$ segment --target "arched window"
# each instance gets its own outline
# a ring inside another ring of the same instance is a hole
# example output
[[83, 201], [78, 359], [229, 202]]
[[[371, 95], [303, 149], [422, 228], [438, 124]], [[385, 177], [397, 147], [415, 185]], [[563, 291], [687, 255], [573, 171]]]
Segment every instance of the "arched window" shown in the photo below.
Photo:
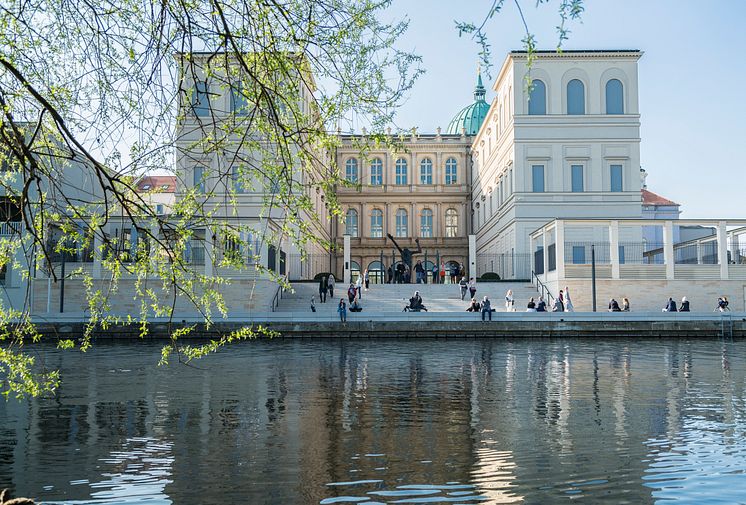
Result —
[[396, 162], [396, 185], [407, 185], [407, 161], [403, 158], [399, 158]]
[[347, 181], [355, 183], [358, 181], [358, 162], [356, 158], [351, 158], [346, 161], [345, 168], [345, 177]]
[[617, 79], [611, 79], [606, 84], [606, 114], [624, 114], [624, 105], [623, 84]]
[[347, 210], [345, 217], [345, 234], [349, 235], [352, 237], [358, 237], [358, 214], [356, 209], [351, 208]]
[[457, 167], [458, 165], [456, 159], [451, 157], [447, 159], [445, 167], [446, 167], [445, 176], [445, 182], [448, 186], [448, 184], [457, 184]]
[[529, 97], [528, 111], [529, 115], [546, 115], [546, 87], [543, 81], [537, 79], [531, 80], [531, 89]]
[[396, 213], [396, 237], [408, 237], [408, 215], [406, 210], [399, 208]]
[[446, 210], [445, 217], [445, 235], [450, 238], [457, 237], [458, 229], [458, 214], [456, 209], [450, 208]]
[[585, 94], [584, 85], [579, 79], [572, 79], [567, 86], [567, 114], [572, 115], [581, 115], [585, 114]]
[[376, 238], [383, 238], [383, 214], [381, 210], [377, 209], [373, 209], [371, 213], [371, 237]]
[[420, 173], [421, 177], [420, 178], [421, 184], [426, 184], [430, 185], [433, 183], [432, 178], [432, 170], [433, 164], [431, 158], [425, 158], [421, 161], [420, 166], [421, 171]]
[[423, 209], [421, 212], [421, 217], [420, 236], [424, 238], [432, 238], [433, 234], [433, 215], [432, 210], [428, 209]]
[[385, 279], [385, 269], [380, 261], [372, 261], [367, 267], [369, 275], [370, 281], [375, 284], [382, 284]]
[[361, 269], [360, 265], [361, 264], [356, 261], [352, 260], [350, 262], [351, 278], [352, 280], [356, 280], [360, 275], [361, 277]]
[[383, 165], [381, 159], [375, 158], [371, 161], [370, 172], [370, 185], [383, 185]]

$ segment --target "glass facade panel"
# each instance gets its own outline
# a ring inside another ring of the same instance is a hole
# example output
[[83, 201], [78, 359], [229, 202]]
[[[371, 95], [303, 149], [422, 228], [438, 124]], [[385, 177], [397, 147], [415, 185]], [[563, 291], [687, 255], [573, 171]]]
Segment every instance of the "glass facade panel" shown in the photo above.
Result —
[[585, 114], [585, 96], [584, 85], [579, 79], [572, 79], [567, 86], [567, 114], [572, 115], [581, 115]]
[[532, 89], [531, 89], [528, 107], [529, 115], [546, 115], [546, 87], [542, 80], [534, 79], [536, 80], [532, 80]]
[[573, 246], [572, 251], [572, 258], [573, 264], [586, 264], [585, 257], [585, 246]]

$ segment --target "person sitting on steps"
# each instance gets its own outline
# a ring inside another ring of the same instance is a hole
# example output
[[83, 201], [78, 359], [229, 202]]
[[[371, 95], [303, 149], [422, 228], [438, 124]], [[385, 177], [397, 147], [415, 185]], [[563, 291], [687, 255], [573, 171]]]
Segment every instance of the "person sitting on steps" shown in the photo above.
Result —
[[419, 291], [415, 291], [413, 297], [411, 297], [409, 301], [409, 305], [405, 306], [403, 310], [405, 312], [411, 311], [412, 312], [427, 311], [427, 308], [424, 306], [423, 301], [419, 293]]
[[481, 310], [481, 305], [477, 302], [475, 298], [472, 298], [469, 306], [466, 310], [466, 311], [471, 312], [480, 312]]
[[363, 309], [358, 297], [355, 297], [353, 301], [351, 303], [349, 309], [350, 312], [362, 312]]

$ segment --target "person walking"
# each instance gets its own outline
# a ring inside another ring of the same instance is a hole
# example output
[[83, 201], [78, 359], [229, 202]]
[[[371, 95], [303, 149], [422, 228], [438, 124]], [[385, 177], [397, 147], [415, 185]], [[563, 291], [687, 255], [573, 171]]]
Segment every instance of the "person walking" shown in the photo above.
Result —
[[476, 283], [475, 279], [472, 276], [469, 281], [468, 286], [471, 298], [474, 298], [476, 294], [477, 290]]
[[315, 297], [311, 295], [310, 304], [311, 311], [315, 313], [316, 312], [315, 301]]
[[327, 289], [328, 289], [327, 284], [327, 279], [324, 275], [320, 278], [319, 285], [319, 291], [320, 303], [325, 303], [326, 299]]
[[364, 272], [364, 281], [365, 291], [367, 291], [369, 290], [369, 286], [370, 278], [369, 270], [366, 268]]
[[687, 298], [688, 297], [684, 296], [681, 301], [681, 304], [679, 308], [679, 312], [690, 312], [690, 303]]
[[327, 281], [329, 297], [331, 300], [334, 296], [335, 278], [331, 273], [328, 278], [328, 283]]
[[466, 273], [464, 264], [460, 262], [458, 276], [460, 280], [466, 277]]
[[459, 282], [460, 291], [461, 295], [461, 300], [463, 301], [465, 297], [466, 293], [468, 289], [468, 284], [465, 278], [462, 277]]
[[506, 294], [505, 299], [506, 312], [511, 312], [515, 311], [514, 305], [515, 301], [514, 299], [512, 290], [509, 289]]
[[485, 321], [485, 314], [488, 314], [489, 318], [489, 321], [492, 321], [492, 315], [493, 309], [491, 308], [491, 304], [487, 296], [484, 296], [484, 298], [481, 307], [481, 313], [482, 321]]
[[574, 307], [572, 303], [568, 287], [565, 287], [564, 295], [565, 297], [565, 311], [568, 312], [574, 312]]
[[356, 282], [356, 290], [358, 298], [362, 299], [362, 288], [363, 284], [361, 275], [359, 275]]
[[337, 310], [339, 314], [341, 322], [345, 323], [346, 322], [347, 314], [347, 308], [344, 299], [340, 299], [339, 304]]

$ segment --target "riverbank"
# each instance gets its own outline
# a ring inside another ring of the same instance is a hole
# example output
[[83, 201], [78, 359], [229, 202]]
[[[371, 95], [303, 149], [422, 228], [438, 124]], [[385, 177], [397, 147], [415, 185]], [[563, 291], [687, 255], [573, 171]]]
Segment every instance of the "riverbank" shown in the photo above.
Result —
[[[280, 333], [282, 338], [316, 338], [323, 337], [346, 338], [490, 337], [497, 338], [609, 337], [746, 337], [746, 313], [663, 313], [659, 312], [619, 313], [493, 313], [493, 321], [482, 322], [478, 313], [408, 313], [348, 314], [348, 322], [342, 323], [336, 318], [310, 313], [257, 313], [222, 319], [208, 327], [199, 319], [184, 319], [172, 322], [162, 319], [155, 319], [149, 323], [149, 338], [158, 339], [167, 338], [171, 331], [181, 327], [195, 326], [192, 336], [200, 338], [213, 338], [248, 325], [260, 325]], [[80, 315], [56, 315], [48, 319], [36, 318], [37, 329], [46, 337], [72, 338], [81, 334], [86, 320]], [[140, 328], [138, 324], [114, 325], [96, 332], [97, 340], [139, 338]]]

